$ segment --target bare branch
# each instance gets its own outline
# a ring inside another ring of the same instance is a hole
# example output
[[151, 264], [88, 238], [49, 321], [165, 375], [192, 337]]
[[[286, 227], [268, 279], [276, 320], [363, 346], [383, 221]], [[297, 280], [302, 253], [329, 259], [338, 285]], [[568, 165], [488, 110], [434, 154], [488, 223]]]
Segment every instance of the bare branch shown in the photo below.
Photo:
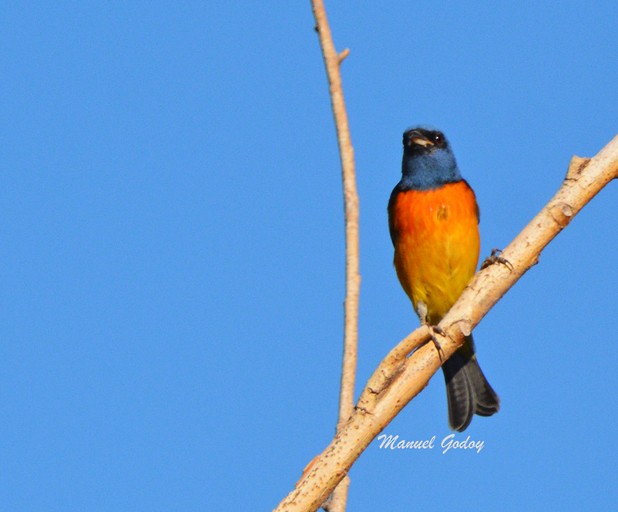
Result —
[[[336, 128], [341, 162], [344, 198], [346, 247], [346, 295], [344, 305], [344, 345], [337, 431], [339, 432], [353, 412], [355, 379], [357, 360], [358, 332], [358, 313], [360, 286], [359, 259], [359, 201], [356, 187], [354, 154], [344, 100], [340, 69], [341, 62], [350, 54], [349, 48], [344, 50], [339, 54], [336, 50], [331, 35], [323, 0], [312, 0], [312, 5], [329, 84], [331, 102]], [[345, 512], [349, 478], [342, 482], [324, 506], [330, 512]]]
[[[432, 343], [425, 343], [407, 357], [409, 351], [429, 339], [429, 330], [422, 326], [400, 342], [379, 365], [361, 396], [355, 411], [324, 452], [318, 456], [297, 484], [295, 488], [281, 503], [275, 511], [314, 511], [347, 473], [353, 463], [375, 437], [399, 412], [404, 406], [426, 386], [430, 378], [440, 367], [439, 355]], [[511, 265], [496, 264], [490, 265], [477, 273], [460, 298], [439, 324], [446, 336], [440, 338], [441, 348], [447, 358], [462, 344], [464, 339], [496, 303], [530, 267], [537, 263], [541, 252], [551, 241], [607, 183], [618, 177], [618, 135], [592, 159], [573, 158], [566, 177], [556, 194], [501, 254]]]

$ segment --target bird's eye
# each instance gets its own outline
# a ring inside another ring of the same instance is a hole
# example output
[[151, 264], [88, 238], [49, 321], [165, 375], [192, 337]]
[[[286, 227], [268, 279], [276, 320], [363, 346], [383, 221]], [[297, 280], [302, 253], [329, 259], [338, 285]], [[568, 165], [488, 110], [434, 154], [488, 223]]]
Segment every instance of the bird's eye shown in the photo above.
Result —
[[444, 138], [442, 134], [440, 133], [435, 133], [433, 139], [435, 144], [438, 145], [442, 145], [444, 141]]

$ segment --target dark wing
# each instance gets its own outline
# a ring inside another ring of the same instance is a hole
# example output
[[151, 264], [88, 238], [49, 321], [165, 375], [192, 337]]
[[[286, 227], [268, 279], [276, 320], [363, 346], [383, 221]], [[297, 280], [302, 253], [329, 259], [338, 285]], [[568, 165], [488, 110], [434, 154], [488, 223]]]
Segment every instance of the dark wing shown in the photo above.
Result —
[[467, 182], [466, 180], [462, 180], [466, 185], [472, 192], [475, 198], [475, 206], [477, 221], [477, 223], [480, 223], [480, 210], [478, 204], [478, 203], [476, 200], [476, 196], [473, 189], [470, 186]]
[[398, 237], [398, 233], [394, 226], [393, 209], [399, 193], [402, 191], [401, 183], [398, 183], [396, 187], [392, 191], [388, 204], [389, 229], [392, 243], [395, 245]]

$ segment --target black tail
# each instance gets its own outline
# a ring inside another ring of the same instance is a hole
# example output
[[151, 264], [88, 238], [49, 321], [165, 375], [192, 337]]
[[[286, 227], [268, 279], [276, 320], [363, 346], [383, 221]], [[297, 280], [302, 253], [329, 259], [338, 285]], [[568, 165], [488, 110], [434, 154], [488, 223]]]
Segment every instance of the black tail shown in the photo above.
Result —
[[470, 335], [463, 344], [442, 366], [446, 384], [447, 392], [450, 428], [460, 432], [464, 431], [470, 423], [474, 414], [482, 416], [490, 416], [499, 411], [499, 398], [484, 376], [476, 359], [473, 340]]

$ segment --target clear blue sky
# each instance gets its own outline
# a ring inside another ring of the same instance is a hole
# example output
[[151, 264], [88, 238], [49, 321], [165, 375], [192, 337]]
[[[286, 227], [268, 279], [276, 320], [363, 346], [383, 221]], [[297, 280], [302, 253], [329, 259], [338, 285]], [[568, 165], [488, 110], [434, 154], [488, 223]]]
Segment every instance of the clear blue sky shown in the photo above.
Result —
[[[290, 491], [305, 464], [330, 442], [336, 420], [344, 297], [343, 221], [339, 163], [325, 77], [309, 2], [62, 2], [4, 2], [0, 8], [2, 150], [0, 154], [0, 502], [6, 511], [130, 511], [271, 510]], [[476, 190], [481, 209], [482, 254], [507, 244], [559, 187], [571, 155], [594, 156], [618, 131], [617, 2], [406, 2], [326, 2], [337, 47], [352, 49], [342, 71], [356, 157], [361, 208], [361, 271], [359, 389], [388, 350], [418, 323], [394, 275], [385, 204], [400, 174], [402, 130], [419, 122], [438, 126], [449, 136], [463, 174]], [[610, 184], [543, 253], [541, 259], [475, 330], [481, 366], [502, 398], [502, 411], [492, 418], [475, 418], [466, 435], [486, 443], [482, 453], [386, 452], [373, 443], [352, 469], [349, 510], [610, 510], [616, 503], [617, 346], [614, 333], [617, 285], [616, 184]], [[448, 436], [443, 378], [439, 374], [385, 431], [409, 440]]]

